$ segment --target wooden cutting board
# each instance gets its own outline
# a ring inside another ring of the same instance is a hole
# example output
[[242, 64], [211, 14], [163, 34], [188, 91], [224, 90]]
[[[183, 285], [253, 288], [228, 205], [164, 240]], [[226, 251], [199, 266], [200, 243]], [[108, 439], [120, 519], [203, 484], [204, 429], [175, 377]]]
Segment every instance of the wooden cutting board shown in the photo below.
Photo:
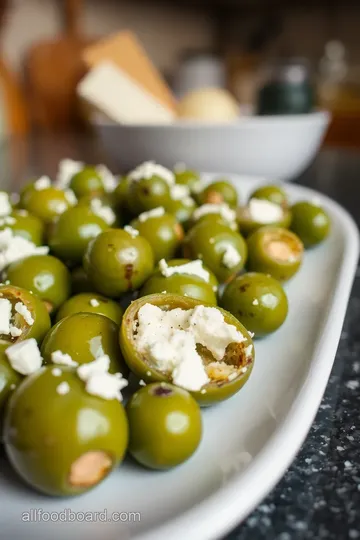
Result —
[[27, 53], [24, 64], [26, 87], [32, 123], [37, 128], [48, 131], [66, 131], [75, 127], [80, 124], [80, 116], [76, 94], [76, 86], [86, 72], [86, 67], [82, 59], [82, 50], [93, 41], [82, 36], [79, 26], [83, 5], [82, 0], [65, 0], [58, 3], [64, 9], [60, 14], [64, 20], [63, 33], [56, 39], [35, 44]]

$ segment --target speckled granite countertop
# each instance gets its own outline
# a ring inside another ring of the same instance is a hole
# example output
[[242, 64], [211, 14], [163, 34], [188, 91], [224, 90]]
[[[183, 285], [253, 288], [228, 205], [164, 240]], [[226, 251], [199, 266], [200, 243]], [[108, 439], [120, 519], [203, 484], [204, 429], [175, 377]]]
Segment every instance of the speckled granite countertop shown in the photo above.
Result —
[[[327, 539], [331, 540], [360, 539], [360, 321], [360, 270], [359, 266], [348, 307], [347, 314], [331, 376], [321, 405], [313, 425], [305, 442], [295, 461], [277, 486], [247, 520], [228, 536], [226, 540], [280, 540]], [[316, 189], [335, 199], [348, 210], [360, 226], [360, 153], [325, 151], [318, 158], [312, 167], [297, 182]]]

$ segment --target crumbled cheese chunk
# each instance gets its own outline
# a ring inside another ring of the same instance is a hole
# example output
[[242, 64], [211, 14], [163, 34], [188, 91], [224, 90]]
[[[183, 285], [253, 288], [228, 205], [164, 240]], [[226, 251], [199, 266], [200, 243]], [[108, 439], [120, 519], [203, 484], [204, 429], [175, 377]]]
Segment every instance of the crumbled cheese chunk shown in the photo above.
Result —
[[134, 247], [130, 247], [123, 249], [121, 253], [122, 259], [125, 263], [130, 264], [134, 263], [134, 262], [136, 259], [138, 254], [138, 250]]
[[24, 319], [26, 323], [31, 327], [34, 323], [34, 319], [31, 314], [31, 313], [27, 307], [21, 302], [17, 302], [15, 305], [15, 311], [21, 315]]
[[187, 197], [185, 197], [182, 201], [183, 205], [189, 208], [191, 208], [195, 206], [195, 202], [193, 198], [189, 196]]
[[252, 303], [252, 305], [256, 306], [260, 304], [259, 303], [258, 299], [254, 299]]
[[195, 194], [199, 194], [204, 188], [206, 184], [205, 183], [203, 180], [199, 179], [199, 180], [195, 182], [192, 186], [192, 192]]
[[100, 302], [95, 298], [91, 298], [93, 299], [90, 299], [90, 305], [93, 307], [98, 307], [100, 306]]
[[251, 356], [252, 356], [253, 349], [253, 345], [251, 343], [249, 346], [248, 344], [248, 348], [247, 346], [244, 351], [245, 353], [246, 358], [247, 358]]
[[208, 271], [204, 269], [202, 261], [198, 259], [181, 265], [175, 266], [168, 266], [164, 258], [159, 263], [159, 267], [161, 274], [165, 277], [169, 277], [175, 274], [195, 275], [207, 282], [209, 282], [210, 276]]
[[235, 379], [236, 377], [237, 379], [238, 374], [235, 370], [234, 372], [230, 373], [227, 378], [228, 378], [229, 381], [231, 381]]
[[193, 214], [193, 219], [197, 221], [202, 217], [209, 214], [219, 214], [223, 220], [227, 223], [231, 224], [236, 221], [236, 212], [230, 208], [227, 204], [224, 203], [220, 204], [205, 204], [196, 209]]
[[105, 373], [109, 370], [110, 364], [110, 359], [108, 355], [103, 354], [103, 355], [97, 357], [94, 361], [82, 364], [77, 368], [77, 373], [80, 379], [84, 381], [88, 380], [92, 375], [100, 373]]
[[231, 269], [238, 265], [241, 261], [241, 256], [237, 250], [233, 245], [229, 244], [224, 251], [222, 258], [223, 263], [227, 268]]
[[112, 374], [108, 373], [110, 365], [110, 360], [108, 355], [102, 355], [92, 362], [84, 364], [78, 367], [77, 371], [78, 377], [86, 383], [86, 390], [88, 393], [108, 400], [115, 399], [122, 401], [122, 397], [121, 390], [128, 385], [128, 381], [122, 377], [121, 373]]
[[146, 212], [141, 213], [138, 217], [139, 221], [141, 222], [145, 222], [149, 219], [155, 217], [160, 217], [164, 215], [165, 211], [163, 207], [158, 207], [153, 209]]
[[129, 173], [128, 178], [129, 181], [138, 181], [142, 179], [149, 179], [154, 176], [158, 176], [167, 182], [170, 187], [175, 183], [175, 177], [174, 173], [170, 170], [158, 164], [153, 161], [147, 161], [137, 167]]
[[52, 375], [58, 377], [59, 375], [60, 377], [62, 373], [61, 369], [56, 367], [51, 370]]
[[97, 198], [95, 198], [91, 200], [90, 205], [91, 211], [96, 215], [100, 217], [109, 225], [113, 225], [116, 219], [115, 213], [114, 212], [109, 206], [103, 205], [102, 201]]
[[22, 335], [22, 330], [19, 328], [15, 326], [11, 325], [10, 328], [10, 335], [13, 337], [18, 337]]
[[4, 334], [6, 335], [10, 334], [10, 323], [12, 315], [12, 305], [11, 303], [8, 299], [2, 298], [0, 300], [0, 334]]
[[60, 161], [56, 180], [55, 184], [58, 188], [62, 189], [66, 189], [69, 185], [74, 175], [81, 171], [85, 167], [84, 163], [72, 160], [73, 159], [64, 159]]
[[65, 212], [68, 208], [68, 204], [64, 201], [53, 201], [52, 206], [53, 211], [58, 215], [60, 215]]
[[229, 343], [244, 341], [244, 336], [236, 330], [235, 326], [226, 323], [222, 314], [218, 309], [201, 306], [197, 306], [193, 309], [185, 310], [178, 308], [168, 311], [164, 311], [158, 307], [147, 303], [138, 311], [138, 322], [137, 333], [135, 337], [136, 345], [140, 353], [146, 355], [154, 364], [156, 368], [172, 377], [174, 383], [187, 389], [197, 391], [209, 381], [201, 356], [197, 352], [196, 345], [201, 344], [211, 352], [216, 360], [221, 360]]
[[10, 216], [5, 216], [2, 221], [4, 225], [12, 225], [16, 224], [16, 219], [14, 217]]
[[0, 271], [1, 271], [10, 264], [17, 261], [33, 255], [44, 255], [48, 254], [49, 250], [48, 246], [43, 246], [37, 247], [35, 244], [20, 236], [16, 236], [10, 228], [6, 228], [2, 231], [0, 231]]
[[76, 205], [78, 201], [76, 196], [73, 190], [69, 189], [66, 189], [64, 192], [67, 201], [70, 205], [74, 206]]
[[126, 225], [124, 228], [124, 231], [128, 233], [132, 238], [136, 238], [139, 234], [139, 231], [131, 226], [130, 225]]
[[8, 193], [4, 192], [5, 191], [0, 191], [0, 217], [3, 217], [9, 215], [12, 211], [12, 205], [11, 205]]
[[57, 386], [56, 390], [59, 395], [64, 395], [68, 393], [69, 393], [70, 389], [68, 382], [64, 381]]
[[51, 181], [49, 177], [47, 176], [41, 176], [39, 179], [34, 182], [34, 186], [35, 190], [40, 191], [47, 189], [51, 187]]
[[38, 345], [35, 339], [33, 338], [27, 340], [21, 341], [7, 348], [5, 352], [13, 369], [23, 375], [28, 375], [40, 369], [42, 363], [42, 359]]
[[188, 186], [179, 184], [176, 184], [171, 187], [170, 191], [170, 195], [173, 200], [181, 200], [189, 196], [190, 194], [190, 190]]
[[102, 180], [104, 187], [105, 191], [109, 193], [114, 191], [118, 183], [117, 179], [116, 178], [113, 174], [105, 165], [101, 164], [96, 167], [96, 171], [100, 176]]
[[139, 385], [142, 386], [146, 386], [146, 385], [145, 381], [141, 379], [140, 381], [139, 379]]
[[251, 219], [257, 223], [266, 224], [270, 224], [278, 221], [283, 218], [283, 211], [281, 207], [276, 204], [266, 200], [253, 198], [249, 201], [248, 206], [249, 214]]
[[18, 209], [17, 212], [17, 214], [21, 216], [26, 217], [30, 214], [29, 213], [27, 210], [23, 209]]
[[63, 351], [58, 350], [51, 353], [51, 361], [55, 364], [67, 366], [71, 367], [75, 367], [78, 366], [78, 363], [74, 361], [73, 360], [70, 355], [62, 352]]

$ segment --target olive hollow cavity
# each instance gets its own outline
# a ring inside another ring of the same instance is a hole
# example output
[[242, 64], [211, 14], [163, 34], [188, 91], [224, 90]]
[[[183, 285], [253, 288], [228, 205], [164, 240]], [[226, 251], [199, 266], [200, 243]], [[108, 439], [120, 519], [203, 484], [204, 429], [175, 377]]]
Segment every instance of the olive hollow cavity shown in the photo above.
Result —
[[[203, 365], [210, 382], [220, 385], [227, 383], [246, 373], [252, 362], [252, 354], [248, 354], [246, 349], [250, 345], [245, 341], [238, 343], [229, 343], [221, 360], [217, 360], [211, 352], [204, 345], [197, 343], [196, 349], [202, 360]], [[137, 313], [133, 325], [132, 331], [136, 348], [136, 340], [138, 324]], [[150, 368], [157, 369], [146, 356], [141, 355], [143, 360]], [[162, 311], [170, 311], [174, 309], [169, 306], [161, 306]]]
[[[19, 302], [23, 303], [28, 309], [30, 309], [26, 302], [22, 297], [21, 292], [15, 290], [10, 287], [5, 287], [0, 292], [0, 299], [5, 299], [10, 301], [12, 310], [12, 316], [10, 322], [11, 325], [21, 329], [22, 330], [29, 328], [29, 326], [21, 315], [15, 311], [15, 305]], [[17, 341], [18, 337], [7, 334], [0, 334], [0, 342], [9, 343], [14, 343]]]
[[297, 260], [301, 257], [302, 249], [301, 244], [291, 235], [284, 232], [286, 231], [278, 232], [272, 232], [264, 233], [263, 240], [264, 251], [272, 258], [277, 260], [280, 262], [292, 262]]

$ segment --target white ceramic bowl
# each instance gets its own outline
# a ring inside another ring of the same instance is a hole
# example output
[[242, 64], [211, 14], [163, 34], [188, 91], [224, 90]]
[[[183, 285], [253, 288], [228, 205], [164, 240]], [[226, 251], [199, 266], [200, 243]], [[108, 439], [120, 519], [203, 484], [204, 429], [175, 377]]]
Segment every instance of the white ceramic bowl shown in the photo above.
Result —
[[120, 170], [128, 170], [147, 160], [154, 160], [169, 168], [178, 162], [184, 162], [188, 167], [200, 170], [224, 171], [243, 175], [268, 178], [268, 180], [287, 181], [294, 178], [304, 171], [314, 158], [321, 144], [330, 120], [330, 115], [325, 110], [304, 115], [272, 116], [263, 117], [257, 116], [242, 117], [237, 122], [229, 124], [208, 124], [184, 121], [169, 125], [124, 125], [114, 124], [98, 116], [93, 119], [93, 123], [106, 150]]

